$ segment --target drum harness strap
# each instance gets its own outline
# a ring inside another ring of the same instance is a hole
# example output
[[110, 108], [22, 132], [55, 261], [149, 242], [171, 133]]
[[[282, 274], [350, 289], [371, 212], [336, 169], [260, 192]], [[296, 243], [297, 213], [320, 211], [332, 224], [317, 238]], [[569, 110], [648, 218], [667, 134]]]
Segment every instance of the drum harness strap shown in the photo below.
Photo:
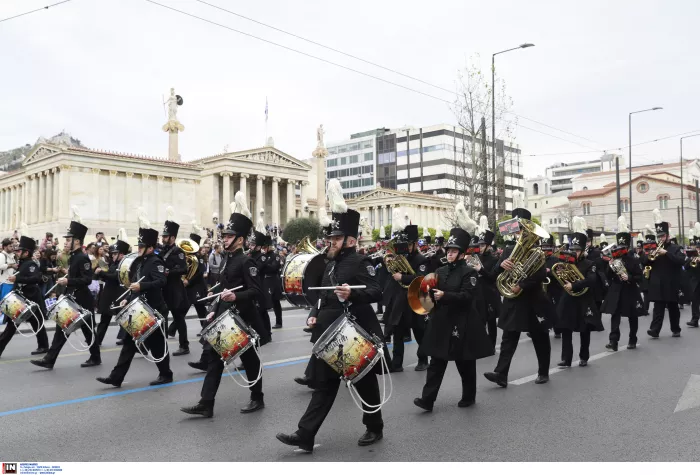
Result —
[[[44, 318], [39, 319], [36, 314], [34, 310], [37, 309], [40, 315], [41, 311], [38, 304], [28, 299], [26, 299], [19, 289], [15, 292], [24, 298], [28, 301], [27, 311], [30, 312], [37, 322], [38, 326], [36, 333], [32, 330], [24, 334], [19, 328], [22, 322], [18, 324], [15, 323], [14, 319], [7, 315], [10, 321], [14, 324], [16, 329], [18, 333], [24, 337], [29, 337], [36, 336], [44, 327]], [[17, 284], [23, 287], [25, 284]], [[0, 301], [0, 308], [2, 305], [2, 301]]]

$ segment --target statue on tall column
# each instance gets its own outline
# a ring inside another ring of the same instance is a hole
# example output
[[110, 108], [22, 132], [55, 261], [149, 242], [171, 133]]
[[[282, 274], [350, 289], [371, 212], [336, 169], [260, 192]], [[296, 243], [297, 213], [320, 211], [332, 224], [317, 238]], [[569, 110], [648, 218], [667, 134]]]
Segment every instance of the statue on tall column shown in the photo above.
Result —
[[325, 158], [328, 156], [328, 152], [324, 144], [324, 138], [325, 132], [323, 128], [323, 123], [317, 129], [317, 144], [316, 149], [312, 152], [312, 156], [316, 158]]
[[171, 88], [169, 98], [164, 102], [164, 106], [167, 106], [168, 122], [161, 128], [166, 132], [180, 132], [184, 131], [184, 126], [179, 121], [177, 117], [177, 108], [183, 104], [183, 99], [181, 96], [174, 94], [174, 88]]

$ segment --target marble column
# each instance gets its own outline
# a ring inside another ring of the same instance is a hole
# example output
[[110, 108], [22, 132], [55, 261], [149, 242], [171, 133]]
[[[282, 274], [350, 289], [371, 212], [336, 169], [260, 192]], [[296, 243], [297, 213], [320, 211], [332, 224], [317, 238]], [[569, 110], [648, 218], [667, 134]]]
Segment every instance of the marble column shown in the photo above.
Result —
[[150, 175], [146, 174], [141, 174], [141, 206], [145, 212], [148, 217], [149, 214], [149, 181]]
[[134, 181], [133, 179], [134, 173], [132, 172], [126, 172], [125, 176], [124, 185], [124, 222], [130, 223], [134, 222], [134, 218], [133, 214], [130, 214], [132, 203], [130, 186], [132, 185]]
[[167, 203], [164, 203], [165, 196], [164, 187], [165, 176], [159, 175], [157, 177], [156, 197], [154, 201], [156, 207], [155, 212], [155, 220], [157, 224], [151, 223], [153, 227], [158, 226], [165, 221], [165, 208], [167, 207]]
[[59, 199], [59, 190], [60, 188], [59, 183], [60, 177], [58, 173], [59, 169], [57, 168], [52, 169], [53, 179], [52, 207], [51, 214], [51, 221], [58, 221]]
[[[309, 213], [305, 210], [305, 206], [307, 205], [307, 188], [310, 182], [306, 181], [302, 181], [301, 184], [301, 216], [306, 217], [308, 217]], [[331, 210], [328, 210], [328, 211], [330, 215]]]
[[32, 205], [32, 223], [34, 224], [39, 223], [39, 199], [38, 199], [40, 192], [40, 183], [39, 178], [40, 174], [33, 174], [32, 194], [30, 198]]
[[290, 220], [295, 218], [295, 186], [296, 182], [293, 180], [287, 179], [286, 196], [286, 201], [287, 199], [286, 208], [286, 221], [289, 222]]
[[260, 210], [264, 208], [264, 181], [266, 177], [261, 175], [257, 175], [256, 192], [256, 198], [254, 208], [251, 208], [253, 218], [254, 225], [259, 215]]
[[117, 178], [118, 172], [115, 170], [109, 170], [109, 182], [108, 189], [109, 203], [107, 221], [118, 221], [117, 216]]
[[225, 216], [230, 207], [230, 204], [232, 200], [230, 192], [231, 188], [231, 183], [230, 178], [233, 174], [229, 172], [223, 172], [219, 174], [222, 178], [222, 215], [220, 216]]
[[241, 173], [239, 176], [239, 192], [240, 190], [245, 198], [246, 196], [246, 201], [248, 205], [249, 206], [250, 206], [249, 199], [249, 194], [247, 188], [247, 179], [249, 178], [249, 174]]
[[19, 194], [19, 185], [15, 185], [12, 187], [11, 200], [12, 205], [11, 208], [11, 220], [10, 227], [14, 229], [19, 227], [17, 218], [19, 214], [19, 202], [18, 198]]
[[44, 222], [48, 222], [52, 221], [52, 216], [53, 180], [53, 176], [50, 169], [44, 172], [45, 176], [45, 203]]
[[38, 176], [37, 182], [38, 188], [37, 217], [36, 222], [40, 223], [44, 222], [45, 206], [45, 187], [46, 181], [44, 177], [44, 172], [40, 172], [36, 175]]
[[279, 184], [281, 179], [277, 177], [273, 177], [272, 180], [272, 224], [273, 224], [279, 227], [280, 223]]
[[69, 199], [70, 175], [72, 169], [71, 165], [61, 165], [61, 170], [59, 174], [59, 193], [60, 197], [59, 202], [59, 220], [64, 219], [68, 219], [70, 216], [70, 203]]
[[8, 229], [9, 226], [6, 225], [6, 216], [7, 210], [5, 198], [6, 194], [6, 190], [2, 189], [0, 192], [0, 229], [4, 230]]
[[7, 228], [12, 230], [14, 223], [14, 219], [15, 213], [14, 214], [15, 199], [15, 185], [11, 185], [8, 190], [8, 207]]
[[92, 188], [94, 208], [94, 219], [97, 219], [100, 213], [99, 198], [100, 193], [99, 178], [101, 169], [96, 168], [91, 169], [92, 175]]
[[25, 189], [23, 199], [23, 204], [24, 214], [23, 219], [26, 225], [30, 223], [31, 215], [29, 205], [30, 207], [29, 197], [31, 193], [31, 181], [29, 176], [25, 177], [24, 188]]

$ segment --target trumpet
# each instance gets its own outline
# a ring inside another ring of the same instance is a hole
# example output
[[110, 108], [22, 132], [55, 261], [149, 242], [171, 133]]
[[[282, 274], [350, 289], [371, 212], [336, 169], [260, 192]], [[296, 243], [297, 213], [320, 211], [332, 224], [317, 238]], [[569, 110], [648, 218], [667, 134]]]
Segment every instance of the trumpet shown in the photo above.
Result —
[[200, 247], [195, 241], [185, 238], [177, 240], [176, 245], [186, 254], [187, 272], [182, 278], [182, 280], [191, 280], [194, 276], [196, 274], [199, 262], [197, 257]]
[[662, 243], [659, 245], [653, 250], [649, 253], [648, 259], [653, 262], [654, 261], [659, 257], [659, 253], [658, 255], [659, 250], [664, 248], [664, 243]]

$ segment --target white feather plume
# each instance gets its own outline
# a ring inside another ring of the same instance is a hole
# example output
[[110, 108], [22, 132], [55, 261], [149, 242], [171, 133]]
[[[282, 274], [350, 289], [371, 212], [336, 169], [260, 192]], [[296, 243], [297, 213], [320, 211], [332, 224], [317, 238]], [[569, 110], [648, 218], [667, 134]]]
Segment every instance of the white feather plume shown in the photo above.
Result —
[[655, 224], [663, 222], [663, 219], [660, 212], [658, 208], [655, 208], [652, 212]]
[[523, 206], [523, 200], [521, 192], [518, 190], [514, 190], [512, 194], [513, 205], [513, 209], [520, 208], [524, 207]]
[[203, 234], [202, 233], [203, 228], [201, 226], [197, 225], [197, 221], [195, 220], [194, 219], [191, 223], [193, 233], [199, 235]]
[[327, 209], [324, 207], [322, 211], [320, 212], [319, 221], [320, 225], [324, 228], [329, 226], [331, 223], [331, 219], [328, 213], [327, 214]]
[[626, 218], [623, 214], [618, 217], [618, 232], [629, 232], [629, 229]]
[[649, 224], [646, 224], [645, 227], [645, 235], [652, 235], [654, 234], [654, 230], [652, 228]]
[[174, 215], [174, 208], [171, 206], [167, 206], [166, 209], [166, 220], [171, 221], [173, 221]]
[[234, 202], [230, 203], [230, 208], [232, 213], [239, 213], [249, 218], [250, 219], [252, 215], [247, 205], [245, 196], [244, 196], [243, 192], [239, 190], [234, 197]]
[[76, 221], [74, 222], [81, 223], [82, 219], [79, 213], [78, 207], [74, 205], [74, 206], [71, 207], [71, 221]]
[[436, 229], [436, 237], [442, 237], [443, 235], [443, 231], [441, 226], [439, 224]]
[[124, 242], [128, 242], [128, 240], [127, 233], [125, 228], [120, 228], [118, 231], [117, 235], [117, 239]]
[[696, 237], [700, 237], [700, 222], [696, 222], [694, 226], [695, 234]]
[[600, 238], [600, 242], [603, 243], [603, 242], [607, 242], [607, 238], [604, 233], [601, 233], [599, 237]]
[[28, 236], [29, 231], [28, 226], [25, 222], [22, 222], [20, 226], [20, 236]]
[[151, 228], [151, 226], [150, 222], [147, 217], [146, 214], [145, 210], [141, 207], [139, 207], [137, 216], [138, 218], [139, 228], [143, 228], [146, 229]]
[[255, 230], [259, 232], [264, 234], [265, 232], [265, 227], [264, 220], [261, 214], [258, 218], [255, 225]]
[[405, 212], [404, 215], [403, 220], [404, 218], [404, 228], [410, 225], [411, 223], [411, 221], [408, 212]]
[[696, 237], [695, 230], [695, 228], [694, 227], [690, 227], [687, 234], [689, 239], [692, 239]]
[[392, 234], [403, 231], [405, 227], [401, 218], [401, 208], [394, 208], [392, 214]]
[[346, 213], [348, 208], [346, 203], [343, 197], [342, 187], [338, 179], [332, 179], [328, 182], [327, 189], [327, 195], [330, 209], [332, 213]]
[[569, 242], [568, 235], [564, 235], [563, 240], [563, 244], [568, 244]]
[[427, 226], [425, 226], [424, 229], [423, 236], [426, 237], [431, 237], [430, 232]]
[[477, 226], [476, 222], [469, 216], [463, 203], [459, 202], [455, 207], [455, 211], [457, 222], [459, 226], [470, 234], [474, 234]]
[[386, 239], [385, 227], [384, 226], [380, 226], [379, 231], [379, 238], [383, 240]]
[[489, 229], [488, 219], [487, 216], [483, 215], [481, 215], [479, 219], [479, 228], [483, 231], [485, 231]]
[[577, 216], [574, 216], [572, 222], [572, 227], [573, 231], [577, 233], [581, 233], [585, 234], [586, 232], [586, 224], [585, 220], [581, 217]]

